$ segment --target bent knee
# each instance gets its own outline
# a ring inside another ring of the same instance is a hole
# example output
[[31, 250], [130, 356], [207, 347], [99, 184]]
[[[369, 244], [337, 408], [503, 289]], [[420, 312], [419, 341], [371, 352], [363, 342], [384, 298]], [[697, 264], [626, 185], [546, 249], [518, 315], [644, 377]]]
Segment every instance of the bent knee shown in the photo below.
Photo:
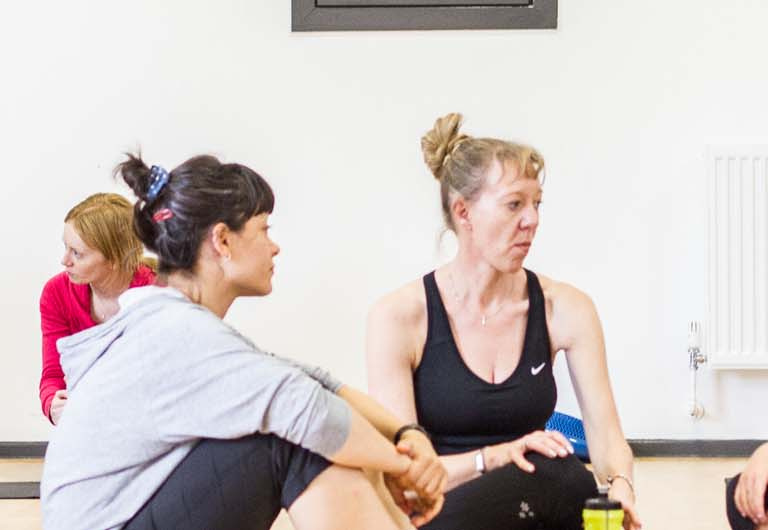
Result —
[[576, 500], [584, 500], [597, 494], [597, 488], [594, 476], [578, 458], [572, 455], [562, 458], [549, 458], [542, 455], [532, 455], [528, 458], [536, 467], [535, 474], [542, 480], [550, 484], [559, 491], [560, 495], [569, 497]]
[[361, 470], [335, 465], [331, 465], [316, 477], [309, 486], [288, 510], [296, 528], [336, 529], [341, 528], [363, 528], [373, 530], [398, 530], [397, 523], [382, 501], [369, 477]]
[[346, 467], [334, 464], [330, 466], [317, 476], [310, 485], [310, 487], [325, 487], [335, 495], [339, 494], [350, 495], [360, 494], [372, 492], [374, 488], [371, 482], [362, 470], [355, 468]]

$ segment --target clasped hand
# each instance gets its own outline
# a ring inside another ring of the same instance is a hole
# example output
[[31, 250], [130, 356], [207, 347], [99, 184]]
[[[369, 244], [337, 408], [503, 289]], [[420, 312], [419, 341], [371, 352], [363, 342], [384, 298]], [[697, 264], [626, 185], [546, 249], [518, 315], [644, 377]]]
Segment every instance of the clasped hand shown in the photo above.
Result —
[[447, 473], [428, 438], [421, 432], [413, 430], [405, 433], [396, 447], [398, 452], [407, 456], [411, 459], [411, 464], [405, 472], [399, 475], [385, 474], [384, 479], [386, 485], [398, 507], [409, 517], [413, 525], [418, 527], [432, 520], [440, 511], [444, 502], [444, 494], [447, 484]]
[[50, 410], [50, 419], [54, 425], [58, 424], [62, 414], [64, 408], [67, 402], [67, 390], [57, 390], [51, 403]]
[[560, 433], [555, 431], [534, 431], [518, 439], [484, 448], [483, 453], [486, 467], [488, 471], [513, 463], [523, 470], [530, 473], [535, 472], [535, 466], [525, 458], [525, 454], [530, 451], [539, 453], [550, 458], [565, 457], [574, 452], [573, 448], [566, 438]]
[[742, 516], [749, 518], [759, 529], [768, 528], [768, 519], [765, 508], [765, 498], [768, 481], [768, 442], [759, 447], [748, 461], [747, 465], [742, 473], [735, 491], [735, 504]]

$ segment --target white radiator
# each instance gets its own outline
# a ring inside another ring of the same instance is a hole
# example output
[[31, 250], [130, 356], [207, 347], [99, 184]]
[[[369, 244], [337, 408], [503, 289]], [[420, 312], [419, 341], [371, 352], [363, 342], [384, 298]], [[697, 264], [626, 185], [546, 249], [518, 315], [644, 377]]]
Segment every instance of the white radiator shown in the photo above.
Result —
[[711, 368], [734, 369], [768, 369], [768, 145], [754, 146], [714, 146], [709, 148], [707, 157], [708, 177], [708, 323], [706, 327], [707, 352]]

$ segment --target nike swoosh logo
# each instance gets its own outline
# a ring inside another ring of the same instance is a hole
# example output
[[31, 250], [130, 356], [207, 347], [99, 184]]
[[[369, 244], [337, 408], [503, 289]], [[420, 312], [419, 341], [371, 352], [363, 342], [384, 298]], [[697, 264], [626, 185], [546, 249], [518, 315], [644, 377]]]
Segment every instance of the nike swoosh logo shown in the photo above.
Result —
[[535, 376], [539, 374], [542, 371], [546, 364], [546, 362], [543, 362], [542, 364], [537, 367], [531, 367], [531, 374]]

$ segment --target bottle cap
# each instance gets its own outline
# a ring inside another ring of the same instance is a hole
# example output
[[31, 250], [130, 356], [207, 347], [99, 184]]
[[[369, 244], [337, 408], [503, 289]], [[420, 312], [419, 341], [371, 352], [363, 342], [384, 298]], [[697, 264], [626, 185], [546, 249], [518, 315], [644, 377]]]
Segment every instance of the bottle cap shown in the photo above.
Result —
[[601, 496], [602, 497], [591, 498], [586, 500], [585, 505], [585, 509], [592, 510], [602, 510], [606, 511], [613, 510], [621, 510], [622, 506], [621, 502], [616, 500]]
[[622, 506], [621, 502], [616, 500], [610, 499], [608, 496], [609, 487], [601, 484], [598, 488], [599, 497], [587, 499], [585, 503], [585, 509], [592, 510], [621, 510]]

